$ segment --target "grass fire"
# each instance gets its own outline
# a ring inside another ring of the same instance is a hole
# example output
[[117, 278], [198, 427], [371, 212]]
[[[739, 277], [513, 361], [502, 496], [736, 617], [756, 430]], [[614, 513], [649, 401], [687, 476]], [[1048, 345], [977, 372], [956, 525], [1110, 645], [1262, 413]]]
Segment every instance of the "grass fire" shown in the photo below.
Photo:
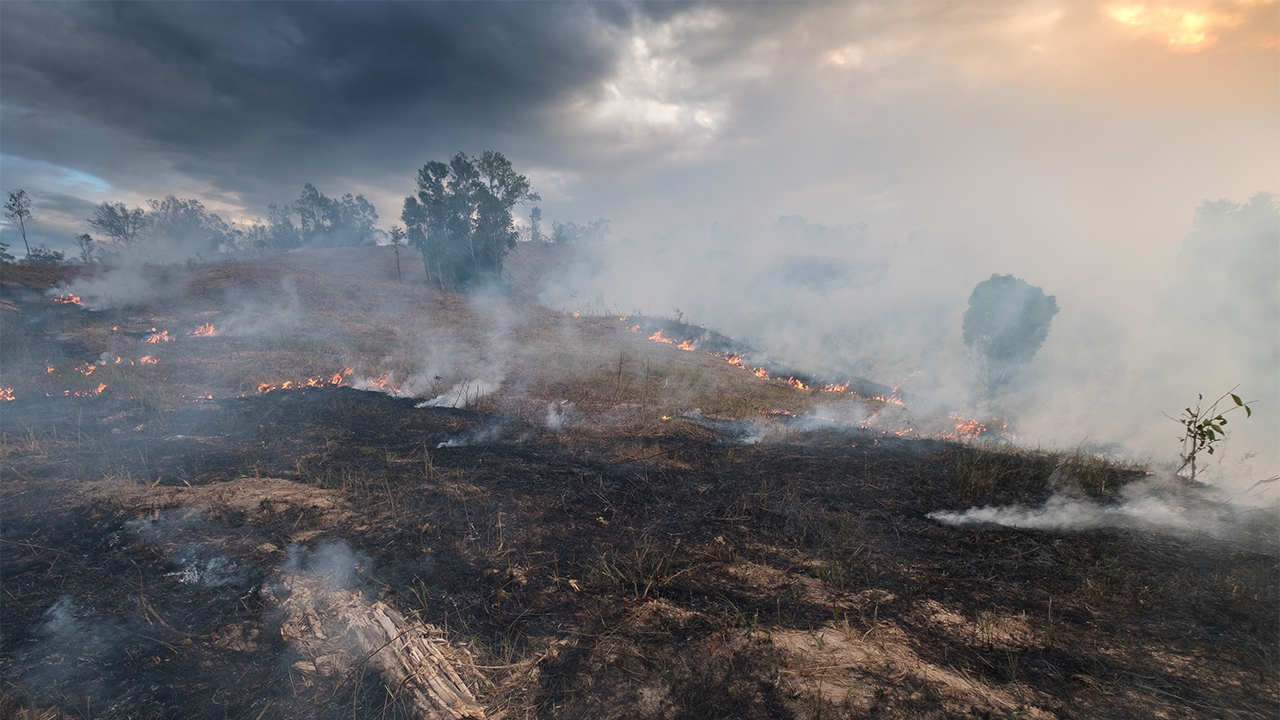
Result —
[[[1148, 468], [1084, 452], [1053, 452], [1017, 447], [1005, 422], [921, 409], [896, 390], [860, 394], [857, 379], [807, 377], [704, 329], [663, 318], [560, 313], [511, 297], [467, 296], [398, 281], [386, 248], [352, 248], [146, 271], [202, 293], [99, 310], [58, 300], [49, 287], [88, 285], [113, 269], [66, 269], [61, 276], [4, 268], [3, 465], [3, 707], [17, 717], [67, 717], [100, 712], [183, 717], [604, 717], [798, 717], [911, 716], [1136, 717], [1210, 707], [1221, 717], [1255, 717], [1275, 700], [1277, 562], [1265, 539], [1275, 528], [1262, 516], [1213, 537], [1163, 533], [1122, 511], [1135, 487], [1189, 507], [1198, 500]], [[1045, 527], [1064, 493], [1109, 522], [1080, 533]], [[963, 513], [978, 506], [1046, 508], [1026, 521], [967, 522]]]
[[2, 0], [0, 13], [0, 703], [0, 718], [20, 720], [466, 720], [1247, 719], [1280, 717], [1280, 89], [1280, 0], [929, 2], [405, 2], [340, 0], [248, 3]]

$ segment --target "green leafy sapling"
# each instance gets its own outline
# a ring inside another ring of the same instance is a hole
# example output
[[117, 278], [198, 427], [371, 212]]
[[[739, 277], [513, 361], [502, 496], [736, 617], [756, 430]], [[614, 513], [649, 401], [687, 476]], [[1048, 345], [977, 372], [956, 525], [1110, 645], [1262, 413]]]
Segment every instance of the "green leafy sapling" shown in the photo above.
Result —
[[[1240, 396], [1234, 393], [1233, 389], [1222, 396], [1207, 407], [1203, 407], [1203, 395], [1199, 395], [1195, 406], [1185, 408], [1181, 416], [1173, 419], [1183, 426], [1184, 432], [1182, 437], [1183, 451], [1180, 456], [1182, 461], [1179, 471], [1190, 468], [1189, 479], [1194, 482], [1197, 474], [1197, 456], [1202, 452], [1211, 455], [1215, 453], [1215, 444], [1225, 439], [1227, 420], [1225, 416], [1231, 412], [1243, 408], [1248, 419], [1252, 413], [1250, 402], [1243, 401]], [[1220, 412], [1217, 406], [1229, 398], [1234, 405]]]

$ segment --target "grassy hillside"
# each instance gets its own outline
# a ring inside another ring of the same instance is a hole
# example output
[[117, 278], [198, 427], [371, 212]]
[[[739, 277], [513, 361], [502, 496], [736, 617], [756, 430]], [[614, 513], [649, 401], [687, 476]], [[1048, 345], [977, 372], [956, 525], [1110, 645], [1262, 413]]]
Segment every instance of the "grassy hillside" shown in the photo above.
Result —
[[1276, 612], [1280, 569], [1266, 523], [1225, 540], [1102, 526], [1074, 533], [939, 523], [929, 513], [1070, 497], [1106, 512], [1133, 486], [1160, 481], [1144, 470], [1081, 454], [1045, 454], [997, 442], [965, 442], [977, 421], [914, 412], [894, 397], [872, 397], [760, 376], [731, 355], [654, 341], [661, 319], [578, 316], [532, 304], [517, 263], [511, 298], [464, 297], [431, 291], [407, 258], [398, 279], [389, 248], [283, 254], [253, 262], [81, 272], [5, 267], [0, 288], [0, 383], [15, 399], [0, 403], [0, 585], [0, 708], [13, 717], [490, 717], [604, 718], [1033, 717], [1267, 717], [1279, 709]]

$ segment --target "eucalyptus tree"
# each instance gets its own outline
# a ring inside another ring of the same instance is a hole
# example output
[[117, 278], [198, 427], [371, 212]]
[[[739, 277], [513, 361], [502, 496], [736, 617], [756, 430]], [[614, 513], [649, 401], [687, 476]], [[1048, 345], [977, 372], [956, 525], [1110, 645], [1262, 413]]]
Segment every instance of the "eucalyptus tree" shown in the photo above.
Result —
[[540, 200], [525, 176], [515, 172], [512, 163], [499, 152], [485, 151], [478, 159], [459, 152], [447, 163], [435, 161], [428, 163], [418, 172], [415, 195], [405, 198], [402, 216], [408, 243], [421, 251], [428, 280], [447, 290], [463, 290], [498, 281], [506, 254], [514, 248], [518, 236], [512, 212], [516, 205]]

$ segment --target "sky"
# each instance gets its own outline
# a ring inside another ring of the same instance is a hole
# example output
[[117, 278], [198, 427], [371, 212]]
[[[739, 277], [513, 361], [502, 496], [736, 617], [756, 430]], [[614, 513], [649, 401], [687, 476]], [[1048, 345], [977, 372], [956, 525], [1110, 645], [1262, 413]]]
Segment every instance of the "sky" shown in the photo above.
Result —
[[[194, 196], [228, 220], [264, 217], [268, 203], [288, 203], [310, 182], [329, 196], [360, 192], [377, 206], [383, 230], [394, 224], [424, 162], [492, 149], [504, 153], [542, 196], [544, 222], [609, 219], [616, 252], [546, 293], [550, 305], [598, 299], [601, 305], [669, 314], [675, 308], [794, 359], [890, 381], [928, 364], [929, 353], [955, 353], [959, 314], [973, 285], [995, 273], [1015, 275], [1053, 295], [1062, 309], [1036, 370], [1065, 377], [1056, 388], [1079, 405], [1054, 414], [1086, 417], [1101, 392], [1122, 405], [1183, 405], [1173, 394], [1249, 381], [1270, 394], [1275, 385], [1271, 332], [1263, 327], [1264, 352], [1228, 377], [1192, 374], [1166, 392], [1097, 387], [1079, 368], [1159, 368], [1150, 338], [1153, 308], [1180, 282], [1196, 282], [1183, 261], [1204, 201], [1243, 202], [1280, 189], [1280, 8], [1274, 0], [1207, 2], [858, 2], [656, 3], [433, 2], [72, 3], [0, 2], [0, 186], [26, 189], [33, 201], [32, 243], [68, 249], [96, 203]], [[869, 288], [806, 295], [759, 283], [783, 251], [894, 268]], [[889, 343], [886, 350], [832, 361], [832, 333]], [[1201, 366], [1232, 357], [1231, 343], [1258, 343], [1249, 324], [1185, 364]], [[1270, 214], [1259, 219], [1264, 281], [1280, 273], [1270, 260]], [[955, 367], [913, 381], [937, 395], [962, 369]], [[779, 229], [778, 218], [795, 216], [812, 231], [802, 242]], [[859, 309], [893, 320], [893, 327], [850, 326]], [[1262, 422], [1253, 442], [1262, 448], [1277, 436]], [[761, 324], [759, 315], [775, 305], [782, 320]], [[1264, 296], [1264, 319], [1280, 299]], [[1111, 435], [1151, 436], [1106, 426]], [[4, 241], [22, 246], [8, 226]]]

